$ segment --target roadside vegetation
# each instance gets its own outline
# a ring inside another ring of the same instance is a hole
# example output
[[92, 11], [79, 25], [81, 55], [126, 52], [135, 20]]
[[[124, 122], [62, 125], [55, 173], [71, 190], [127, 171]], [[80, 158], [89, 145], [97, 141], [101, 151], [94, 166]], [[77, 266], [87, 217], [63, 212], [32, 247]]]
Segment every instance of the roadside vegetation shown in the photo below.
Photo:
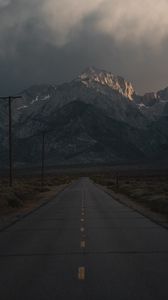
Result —
[[13, 182], [13, 187], [9, 187], [9, 183], [7, 178], [0, 178], [0, 216], [7, 214], [14, 213], [21, 210], [25, 210], [38, 205], [39, 201], [43, 200], [45, 198], [54, 196], [59, 187], [65, 185], [69, 184], [73, 178], [66, 176], [46, 176], [45, 180], [45, 184], [43, 188], [41, 186], [41, 179], [37, 175], [32, 177], [23, 177], [15, 179], [14, 184]]
[[108, 174], [102, 174], [98, 175], [92, 176], [92, 180], [99, 184], [105, 186], [110, 189], [117, 194], [122, 194], [129, 197], [133, 201], [137, 202], [142, 205], [148, 208], [152, 211], [166, 215], [168, 218], [168, 176], [164, 175], [158, 176], [123, 176]]

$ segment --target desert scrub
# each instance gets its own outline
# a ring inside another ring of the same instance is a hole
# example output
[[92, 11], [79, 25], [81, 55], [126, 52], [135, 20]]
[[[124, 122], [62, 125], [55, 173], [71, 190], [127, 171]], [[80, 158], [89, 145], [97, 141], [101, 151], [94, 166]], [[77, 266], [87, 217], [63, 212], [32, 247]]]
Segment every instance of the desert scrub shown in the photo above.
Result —
[[43, 190], [41, 186], [41, 178], [38, 176], [33, 176], [35, 177], [19, 178], [15, 179], [13, 186], [14, 187], [9, 187], [8, 179], [4, 178], [0, 180], [0, 214], [2, 214], [7, 211], [10, 210], [20, 208], [26, 205], [26, 203], [34, 202], [38, 201], [41, 194], [41, 192], [48, 192], [52, 190], [55, 186], [58, 186], [63, 184], [67, 184], [71, 182], [71, 178], [67, 176], [46, 176], [45, 179], [45, 184], [43, 188]]
[[168, 179], [167, 175], [158, 177], [159, 176], [141, 176], [137, 177], [131, 176], [118, 176], [118, 186], [116, 183], [114, 175], [109, 176], [109, 173], [108, 176], [97, 176], [93, 177], [93, 180], [98, 183], [106, 186], [112, 190], [117, 193], [123, 194], [127, 196], [132, 200], [141, 204], [155, 212], [158, 212], [168, 216]]
[[21, 200], [12, 188], [8, 188], [6, 189], [1, 189], [0, 192], [0, 210], [3, 210], [4, 208], [11, 207], [11, 208], [20, 207], [22, 206], [22, 202]]

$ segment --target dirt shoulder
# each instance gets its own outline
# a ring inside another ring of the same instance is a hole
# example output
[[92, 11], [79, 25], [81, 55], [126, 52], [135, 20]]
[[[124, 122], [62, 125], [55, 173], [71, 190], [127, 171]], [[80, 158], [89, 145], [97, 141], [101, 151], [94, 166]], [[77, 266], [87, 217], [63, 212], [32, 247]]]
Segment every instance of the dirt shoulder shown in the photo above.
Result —
[[158, 213], [156, 213], [132, 200], [128, 197], [122, 194], [114, 192], [115, 191], [110, 190], [106, 187], [99, 185], [98, 184], [99, 188], [100, 188], [110, 195], [116, 200], [130, 208], [138, 212], [144, 216], [148, 218], [154, 222], [168, 229], [168, 222], [167, 218], [163, 215]]
[[18, 221], [37, 209], [51, 201], [62, 191], [67, 187], [68, 187], [68, 184], [63, 184], [63, 185], [52, 187], [49, 191], [43, 192], [41, 192], [33, 196], [32, 195], [30, 200], [25, 201], [24, 205], [20, 207], [11, 209], [11, 208], [1, 211], [0, 220], [0, 230], [2, 230], [14, 223]]
[[118, 201], [137, 211], [158, 224], [168, 228], [168, 180], [167, 176], [158, 177], [158, 176], [124, 176], [116, 176], [109, 174], [102, 174], [91, 177], [91, 179], [97, 184], [105, 191]]
[[54, 199], [56, 195], [65, 189], [73, 180], [73, 179], [67, 176], [47, 176], [45, 182], [45, 186], [41, 189], [41, 182], [39, 177], [25, 178], [20, 178], [15, 180], [13, 187], [9, 187], [8, 181], [4, 178], [0, 180], [0, 231], [5, 227], [9, 226], [11, 223], [16, 222], [30, 213], [36, 209]]

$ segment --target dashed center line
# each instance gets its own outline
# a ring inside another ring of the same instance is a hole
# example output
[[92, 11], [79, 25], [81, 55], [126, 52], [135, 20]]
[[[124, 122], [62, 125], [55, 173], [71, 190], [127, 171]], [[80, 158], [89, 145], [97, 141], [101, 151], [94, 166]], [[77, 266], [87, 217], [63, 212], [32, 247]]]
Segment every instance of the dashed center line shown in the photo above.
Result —
[[78, 279], [82, 281], [85, 280], [85, 267], [79, 267], [78, 270]]
[[[85, 232], [85, 230], [84, 226], [81, 226], [80, 228], [81, 234], [82, 232], [81, 237], [82, 239], [80, 243], [80, 248], [84, 249], [86, 246], [86, 242], [85, 240], [86, 236], [84, 232]], [[83, 281], [85, 280], [85, 268], [86, 267], [82, 266], [78, 268], [78, 280]], [[85, 220], [84, 215], [85, 217], [85, 214], [84, 201], [82, 201], [81, 215], [81, 219], [80, 220], [82, 223], [82, 225]]]
[[85, 248], [86, 246], [86, 242], [85, 241], [81, 241], [80, 246], [82, 247], [80, 248]]

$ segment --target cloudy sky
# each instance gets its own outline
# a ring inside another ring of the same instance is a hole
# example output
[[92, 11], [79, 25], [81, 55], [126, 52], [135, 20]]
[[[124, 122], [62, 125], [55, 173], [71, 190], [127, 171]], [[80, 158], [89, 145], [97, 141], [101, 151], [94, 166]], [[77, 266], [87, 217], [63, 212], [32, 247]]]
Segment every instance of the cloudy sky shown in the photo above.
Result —
[[94, 66], [108, 70], [115, 74], [121, 75], [132, 82], [139, 93], [142, 93], [146, 91], [157, 90], [168, 86], [168, 0], [72, 0], [0, 0], [0, 94], [7, 94], [16, 93], [32, 84], [41, 83], [60, 83], [71, 79], [75, 77], [84, 69], [89, 66]]

